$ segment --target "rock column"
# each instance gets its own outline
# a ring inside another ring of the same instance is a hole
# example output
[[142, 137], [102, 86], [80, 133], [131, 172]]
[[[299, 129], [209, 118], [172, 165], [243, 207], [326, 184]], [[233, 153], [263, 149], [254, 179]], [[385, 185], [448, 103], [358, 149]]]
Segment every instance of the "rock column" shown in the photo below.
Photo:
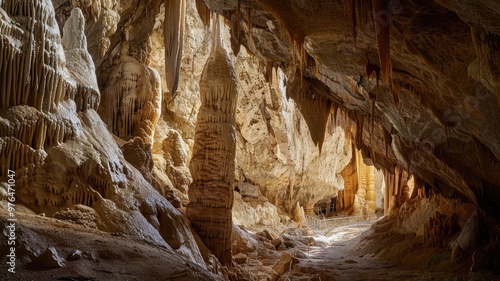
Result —
[[195, 143], [193, 149], [193, 156], [189, 166], [193, 179], [189, 192], [190, 203], [187, 207], [187, 214], [195, 230], [207, 246], [223, 265], [231, 264], [231, 241], [233, 194], [232, 185], [234, 178], [236, 141], [235, 136], [235, 113], [237, 97], [238, 84], [235, 71], [228, 54], [221, 44], [221, 20], [214, 20], [214, 44], [209, 58], [205, 66], [201, 77], [200, 86], [201, 107], [198, 114], [195, 133]]

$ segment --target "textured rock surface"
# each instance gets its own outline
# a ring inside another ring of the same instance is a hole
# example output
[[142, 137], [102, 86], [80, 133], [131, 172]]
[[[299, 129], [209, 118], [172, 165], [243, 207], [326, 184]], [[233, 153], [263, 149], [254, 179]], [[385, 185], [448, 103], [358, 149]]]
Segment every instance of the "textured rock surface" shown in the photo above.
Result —
[[[356, 125], [351, 132], [356, 146], [362, 153], [363, 158], [371, 159], [375, 166], [386, 171], [386, 193], [384, 201], [386, 211], [395, 210], [402, 205], [404, 199], [417, 193], [433, 190], [450, 198], [460, 198], [475, 205], [484, 211], [483, 221], [488, 225], [488, 233], [495, 234], [499, 219], [494, 210], [498, 209], [500, 198], [499, 160], [500, 156], [499, 128], [496, 121], [499, 117], [498, 80], [499, 6], [491, 1], [470, 2], [452, 1], [424, 1], [410, 2], [386, 1], [287, 1], [265, 0], [249, 2], [208, 0], [207, 5], [212, 10], [225, 15], [235, 31], [244, 26], [245, 33], [233, 33], [233, 40], [244, 45], [267, 65], [279, 65], [290, 74], [288, 87], [303, 80], [312, 85], [322, 85], [327, 89], [317, 90]], [[408, 197], [405, 183], [409, 173], [414, 175], [420, 187]], [[238, 8], [251, 10], [251, 17], [238, 17]], [[306, 111], [316, 107], [313, 95], [310, 95]], [[236, 11], [232, 13], [222, 12], [228, 10]], [[308, 101], [299, 95], [299, 100]]]
[[353, 151], [354, 156], [352, 158], [348, 166], [341, 172], [344, 179], [344, 188], [339, 193], [339, 195], [336, 200], [336, 211], [343, 212], [350, 215], [373, 215], [377, 207], [375, 202], [377, 194], [375, 190], [383, 188], [381, 186], [377, 186], [375, 179], [375, 169], [372, 164], [371, 166], [366, 165], [360, 151]]
[[290, 214], [298, 201], [302, 206], [309, 202], [315, 203], [326, 196], [333, 197], [343, 185], [343, 180], [340, 173], [347, 164], [351, 156], [351, 144], [346, 140], [344, 130], [335, 126], [333, 113], [329, 117], [321, 154], [311, 138], [308, 125], [293, 100], [286, 98], [285, 74], [278, 70], [268, 70], [269, 82], [267, 84], [264, 75], [254, 71], [260, 67], [256, 60], [244, 55], [245, 51], [241, 50], [236, 63], [241, 79], [241, 87], [237, 110], [238, 137], [237, 148], [237, 179], [250, 182], [260, 187], [264, 195], [274, 204]]
[[[494, 1], [423, 0], [402, 2], [382, 0], [363, 1], [193, 0], [180, 1], [62, 0], [47, 1], [0, 1], [0, 108], [0, 181], [5, 181], [8, 168], [16, 171], [18, 204], [38, 213], [102, 230], [130, 234], [172, 248], [197, 263], [215, 269], [219, 265], [203, 249], [201, 253], [183, 217], [168, 201], [179, 207], [188, 203], [188, 187], [193, 180], [186, 165], [200, 154], [195, 144], [195, 120], [207, 115], [200, 113], [200, 78], [213, 44], [206, 24], [211, 20], [210, 10], [225, 16], [230, 27], [228, 34], [238, 77], [241, 81], [236, 109], [236, 180], [243, 185], [257, 187], [236, 191], [236, 219], [244, 225], [281, 226], [300, 205], [310, 215], [316, 202], [328, 204], [340, 189], [337, 200], [357, 214], [371, 214], [382, 202], [390, 225], [393, 237], [415, 237], [423, 246], [453, 249], [453, 259], [469, 261], [471, 270], [498, 268], [499, 260], [491, 257], [499, 250], [500, 154], [500, 72], [500, 6]], [[224, 176], [224, 214], [207, 217], [223, 220], [226, 225], [217, 230], [228, 240], [234, 164], [218, 169]], [[206, 142], [218, 152], [235, 143]], [[194, 173], [195, 186], [212, 174]], [[363, 162], [383, 170], [383, 178], [370, 166], [362, 166]], [[396, 244], [388, 252], [403, 254]], [[383, 196], [376, 186], [383, 182], [385, 186]], [[353, 155], [364, 161], [348, 162]], [[229, 158], [207, 152], [219, 160]], [[228, 252], [229, 242], [221, 250]], [[6, 194], [2, 183], [2, 198]]]
[[106, 86], [102, 93], [101, 105], [99, 108], [99, 114], [108, 127], [111, 132], [123, 139], [127, 140], [136, 136], [141, 137], [145, 143], [152, 144], [156, 124], [160, 116], [161, 108], [161, 99], [160, 76], [156, 70], [141, 63], [129, 55], [129, 43], [123, 40], [119, 57], [114, 62]]
[[[122, 152], [96, 111], [100, 96], [95, 83], [96, 79], [91, 61], [85, 47], [85, 36], [83, 32], [83, 18], [78, 10], [73, 11], [64, 29], [67, 34], [61, 39], [51, 1], [3, 1], [0, 6], [2, 27], [0, 38], [3, 53], [12, 53], [3, 60], [0, 75], [2, 82], [2, 104], [0, 142], [1, 177], [5, 180], [8, 169], [15, 171], [16, 187], [16, 202], [20, 209], [24, 205], [33, 211], [75, 222], [94, 226], [103, 231], [129, 234], [175, 250], [186, 258], [205, 268], [204, 262], [193, 235], [182, 214], [172, 207], [144, 178], [137, 170], [126, 161]], [[18, 68], [22, 66], [25, 77], [16, 77], [10, 67]], [[73, 60], [66, 64], [66, 53]], [[23, 81], [22, 87], [15, 88], [19, 81]]]
[[193, 148], [193, 155], [189, 165], [193, 180], [189, 188], [189, 197], [190, 201], [186, 212], [195, 230], [222, 264], [227, 265], [232, 264], [231, 253], [231, 244], [233, 192], [236, 141], [235, 132], [235, 114], [238, 89], [238, 80], [230, 57], [223, 45], [223, 19], [218, 17], [212, 20], [214, 41], [211, 53], [206, 64], [200, 80], [200, 91], [201, 105], [197, 120], [195, 134], [195, 142]]
[[[478, 55], [471, 39], [470, 27], [453, 13], [428, 1], [423, 1], [417, 10], [410, 3], [388, 7], [387, 13], [392, 13], [391, 22], [387, 24], [391, 29], [391, 58], [393, 67], [390, 85], [382, 84], [375, 98], [374, 79], [370, 82], [364, 81], [362, 90], [352, 91], [352, 83], [364, 70], [366, 62], [365, 55], [368, 50], [378, 48], [372, 23], [366, 18], [366, 27], [357, 29], [357, 48], [352, 48], [352, 37], [351, 20], [345, 12], [341, 3], [316, 3], [306, 6], [295, 0], [283, 5], [274, 0], [267, 0], [253, 6], [253, 14], [258, 15], [272, 13], [281, 24], [273, 23], [274, 29], [266, 25], [259, 26], [268, 34], [278, 34], [281, 27], [286, 27], [292, 39], [304, 44], [306, 52], [315, 59], [318, 69], [317, 75], [306, 68], [302, 70], [305, 75], [320, 81], [330, 89], [329, 98], [352, 110], [350, 114], [360, 126], [363, 122], [361, 116], [371, 114], [371, 103], [376, 97], [375, 107], [374, 144], [368, 143], [369, 137], [361, 137], [358, 147], [363, 148], [364, 154], [370, 153], [376, 164], [386, 166], [390, 163], [400, 162], [433, 184], [435, 178], [475, 201], [475, 197], [469, 186], [473, 184], [472, 179], [483, 179], [495, 185], [496, 176], [486, 177], [472, 165], [488, 155], [479, 154], [464, 144], [477, 140], [481, 152], [485, 145], [491, 152], [490, 161], [495, 162], [499, 143], [491, 139], [498, 134], [497, 128], [487, 120], [493, 120], [498, 106], [494, 93], [489, 91], [476, 81], [465, 73], [468, 66]], [[253, 53], [271, 52], [266, 57], [267, 61], [289, 62], [279, 58], [290, 57], [293, 53], [281, 48], [263, 48], [252, 49], [252, 44], [248, 44]], [[449, 164], [453, 147], [462, 148], [463, 159], [475, 157], [474, 161], [463, 161], [456, 165]], [[423, 28], [434, 23], [424, 18], [433, 9], [433, 14], [446, 16], [446, 21], [434, 25], [434, 31]], [[224, 4], [220, 1], [208, 1], [211, 8], [218, 11], [222, 8], [236, 10], [236, 0]], [[385, 143], [382, 137], [384, 129], [392, 134], [391, 148], [385, 157]], [[434, 34], [447, 34], [443, 39], [432, 41]], [[496, 40], [494, 35], [484, 35], [482, 40]], [[374, 51], [369, 54], [372, 62], [377, 62]], [[278, 35], [270, 42], [283, 43]], [[366, 9], [360, 11], [360, 16], [370, 11], [368, 3]], [[437, 44], [454, 47], [451, 51], [446, 48], [439, 48]], [[431, 96], [429, 92], [439, 93], [440, 100]], [[364, 126], [364, 134], [368, 135], [371, 126]], [[470, 167], [471, 173], [465, 173], [461, 167]], [[473, 16], [478, 23], [484, 15]], [[386, 52], [389, 46], [385, 46], [379, 53]], [[486, 188], [493, 195], [496, 189]], [[333, 46], [328, 50], [320, 46]], [[492, 53], [494, 48], [484, 47]], [[479, 8], [490, 4], [478, 4]], [[250, 40], [257, 37], [253, 32]], [[458, 10], [457, 5], [448, 4]], [[308, 17], [312, 13], [316, 13], [314, 17]], [[454, 31], [447, 32], [452, 26]], [[495, 30], [489, 26], [486, 30]], [[399, 30], [408, 30], [404, 34]], [[479, 126], [485, 129], [478, 131]], [[333, 14], [338, 17], [327, 16]]]
[[243, 197], [240, 193], [236, 192], [234, 194], [233, 217], [233, 223], [239, 226], [243, 226], [247, 229], [260, 230], [267, 228], [276, 229], [282, 229], [283, 227], [281, 220], [279, 211], [277, 207], [268, 201], [267, 197], [261, 196], [255, 198]]

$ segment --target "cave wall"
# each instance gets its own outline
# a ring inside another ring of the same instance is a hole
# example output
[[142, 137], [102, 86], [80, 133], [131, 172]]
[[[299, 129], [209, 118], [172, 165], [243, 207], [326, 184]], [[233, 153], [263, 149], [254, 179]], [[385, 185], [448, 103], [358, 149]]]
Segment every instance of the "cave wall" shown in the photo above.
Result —
[[[499, 6], [493, 1], [476, 2], [429, 0], [400, 3], [396, 1], [253, 1], [186, 1], [186, 8], [179, 7], [179, 20], [188, 22], [184, 31], [168, 28], [177, 47], [171, 62], [165, 49], [165, 15], [171, 13], [164, 5], [174, 1], [121, 1], [117, 0], [65, 1], [45, 1], [35, 1], [3, 1], [1, 19], [2, 66], [0, 138], [2, 167], [0, 176], [5, 177], [8, 168], [17, 170], [21, 201], [35, 211], [55, 216], [61, 209], [80, 204], [91, 207], [99, 216], [97, 227], [109, 231], [121, 231], [175, 245], [184, 238], [188, 246], [177, 249], [195, 260], [201, 259], [188, 228], [171, 204], [181, 207], [188, 202], [186, 193], [192, 180], [187, 169], [193, 150], [196, 120], [200, 104], [200, 77], [212, 43], [205, 26], [208, 21], [207, 8], [225, 17], [230, 26], [228, 37], [241, 81], [236, 116], [236, 179], [257, 185], [272, 203], [290, 213], [298, 204], [306, 206], [336, 192], [343, 183], [339, 174], [349, 162], [352, 143], [363, 158], [385, 173], [385, 211], [396, 215], [409, 199], [421, 200], [437, 194], [445, 201], [474, 205], [487, 234], [483, 245], [496, 245], [500, 199], [500, 117], [499, 54]], [[427, 226], [423, 232], [430, 245], [443, 245], [442, 241], [434, 241], [450, 222], [442, 218], [447, 209], [422, 213]], [[174, 238], [165, 225], [177, 222], [183, 233]], [[411, 194], [405, 184], [411, 173], [417, 185]], [[479, 260], [493, 250], [492, 246], [475, 256]], [[108, 103], [122, 104], [118, 113]], [[178, 59], [179, 49], [184, 49], [182, 61]], [[176, 84], [179, 94], [170, 92]], [[148, 230], [144, 235], [137, 224]], [[179, 43], [181, 32], [186, 39]]]
[[53, 217], [104, 231], [131, 235], [174, 250], [183, 257], [205, 268], [205, 263], [197, 242], [183, 215], [158, 193], [139, 171], [126, 160], [126, 155], [119, 146], [124, 141], [114, 137], [96, 111], [101, 98], [92, 58], [88, 51], [87, 41], [84, 31], [86, 10], [74, 9], [68, 13], [69, 17], [61, 30], [56, 21], [56, 13], [50, 1], [38, 0], [34, 1], [1, 1], [0, 6], [1, 41], [3, 56], [0, 75], [2, 104], [0, 137], [2, 189], [6, 188], [6, 170], [10, 169], [16, 172], [16, 205], [23, 206], [34, 213]]

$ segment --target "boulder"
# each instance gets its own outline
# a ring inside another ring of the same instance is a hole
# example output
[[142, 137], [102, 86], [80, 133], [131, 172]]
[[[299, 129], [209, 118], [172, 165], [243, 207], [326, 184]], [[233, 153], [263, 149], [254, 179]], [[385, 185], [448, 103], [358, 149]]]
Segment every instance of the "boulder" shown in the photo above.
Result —
[[238, 264], [243, 264], [247, 262], [248, 260], [248, 256], [242, 253], [239, 253], [234, 256], [233, 257], [234, 261]]
[[65, 260], [59, 256], [58, 252], [57, 251], [54, 247], [49, 247], [41, 254], [38, 257], [34, 258], [32, 264], [40, 267], [47, 268], [60, 268], [65, 266]]
[[289, 253], [285, 252], [281, 256], [279, 260], [273, 265], [272, 269], [274, 272], [272, 278], [273, 281], [275, 281], [279, 279], [284, 273], [291, 269], [294, 265], [298, 263], [299, 261]]

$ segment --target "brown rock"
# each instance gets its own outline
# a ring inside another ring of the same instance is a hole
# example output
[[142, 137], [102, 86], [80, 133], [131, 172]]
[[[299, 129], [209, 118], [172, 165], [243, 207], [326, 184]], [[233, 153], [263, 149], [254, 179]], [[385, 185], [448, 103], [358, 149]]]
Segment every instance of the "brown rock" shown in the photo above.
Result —
[[50, 247], [48, 248], [47, 248], [45, 252], [44, 252], [33, 260], [32, 264], [36, 266], [47, 268], [60, 268], [65, 266], [65, 260], [59, 256], [58, 252], [57, 251], [54, 247]]
[[239, 264], [243, 264], [247, 262], [248, 260], [248, 256], [242, 253], [239, 253], [234, 256], [233, 257], [234, 261]]
[[280, 238], [276, 238], [276, 239], [271, 240], [271, 245], [272, 243], [273, 247], [278, 248], [283, 242]]
[[280, 277], [286, 272], [292, 268], [294, 267], [292, 266], [296, 264], [299, 262], [296, 258], [291, 256], [290, 253], [283, 253], [277, 263], [274, 264], [272, 268], [274, 272], [272, 280], [276, 280]]

